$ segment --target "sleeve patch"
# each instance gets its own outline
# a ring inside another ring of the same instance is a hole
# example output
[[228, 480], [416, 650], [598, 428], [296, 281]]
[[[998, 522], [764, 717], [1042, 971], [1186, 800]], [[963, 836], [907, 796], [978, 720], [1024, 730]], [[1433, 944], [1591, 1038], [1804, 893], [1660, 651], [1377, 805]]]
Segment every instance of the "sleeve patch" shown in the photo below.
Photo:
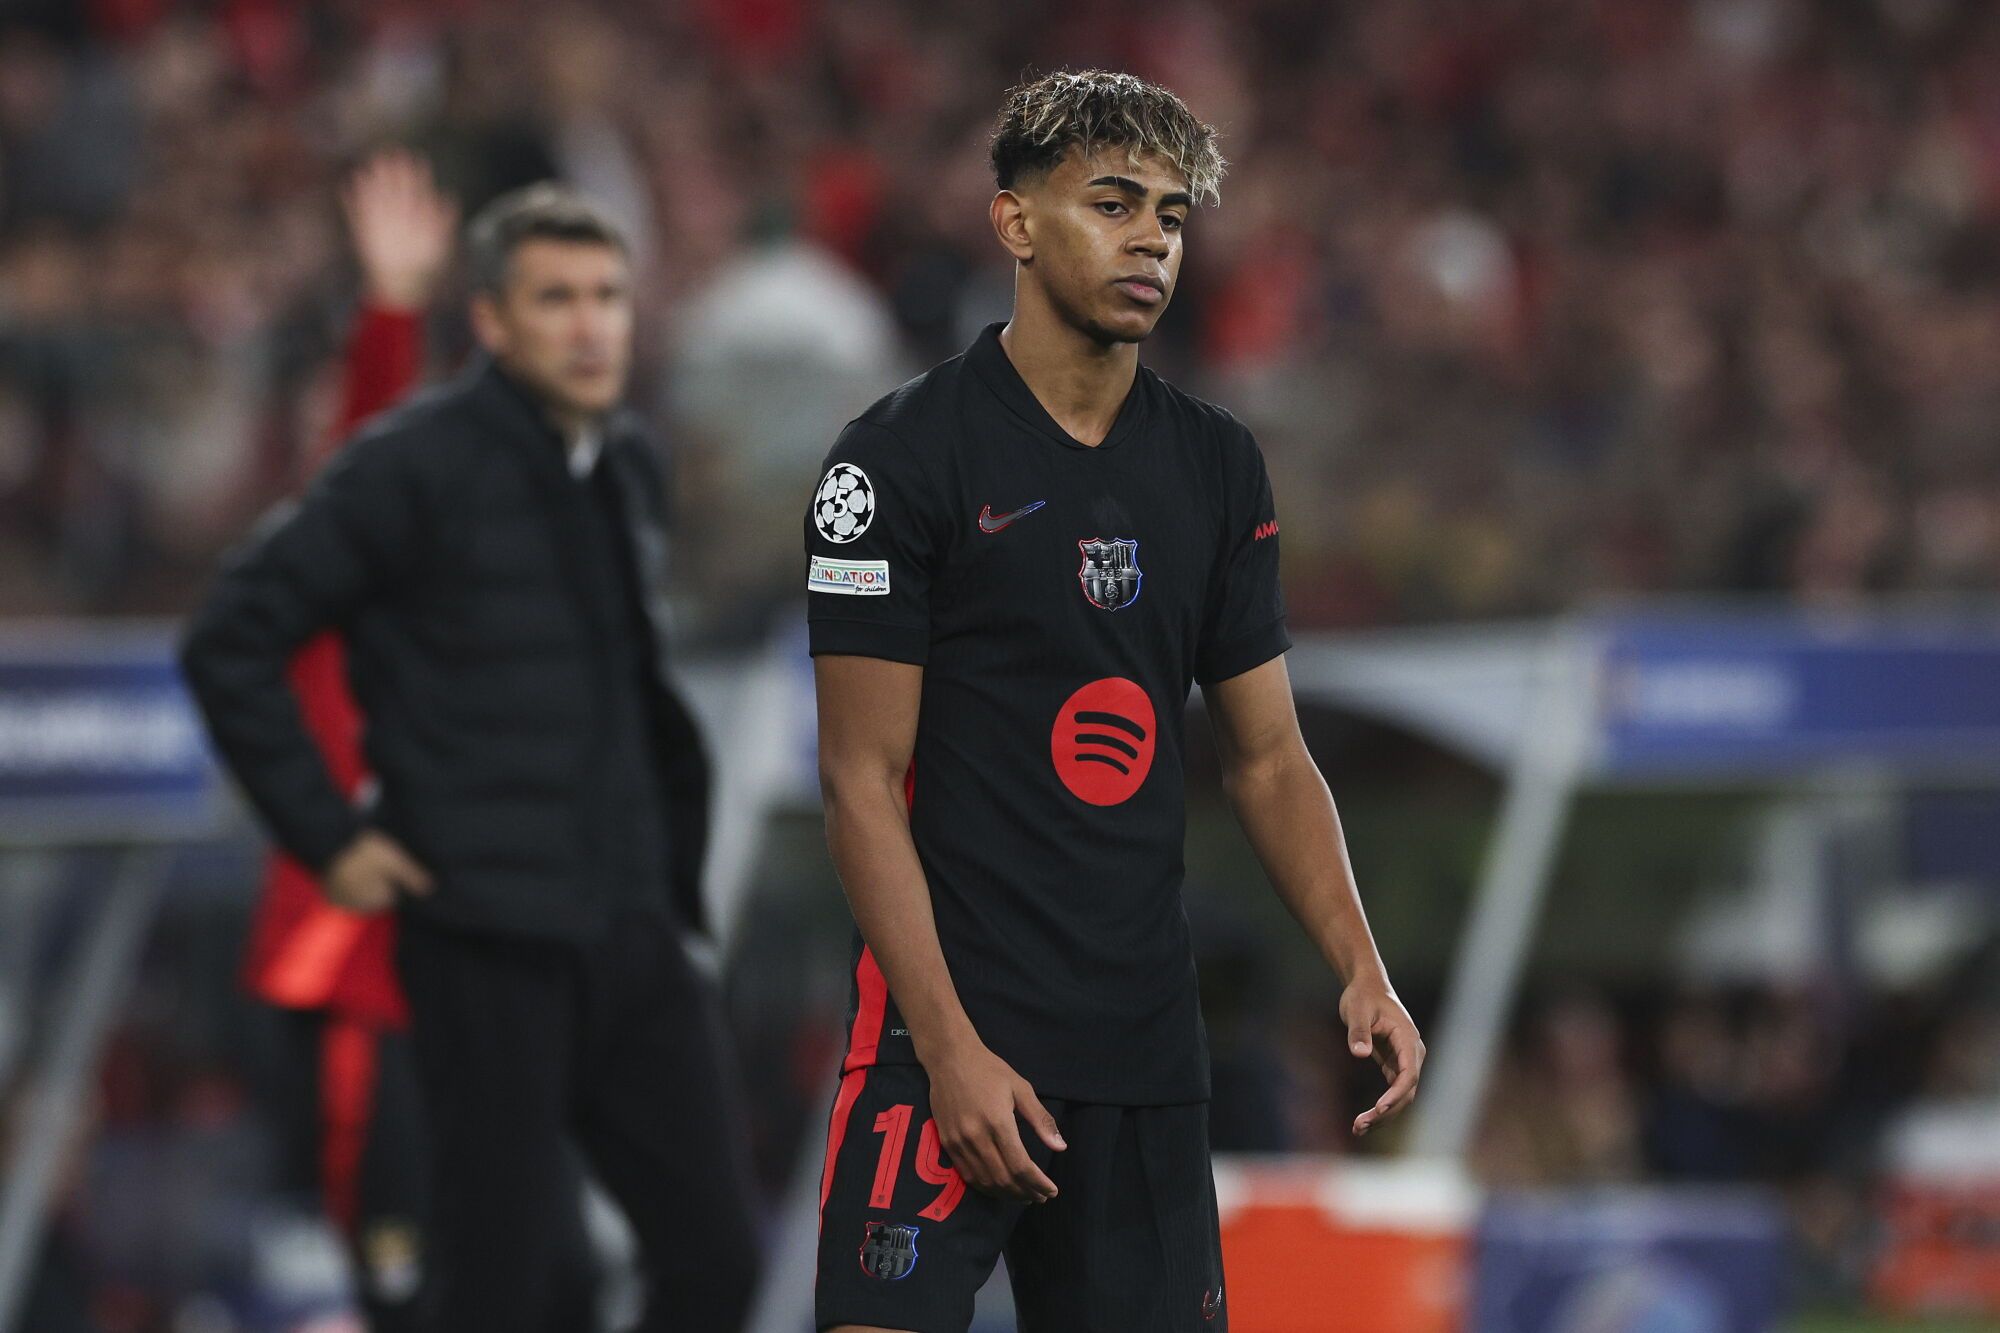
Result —
[[839, 545], [851, 542], [862, 536], [873, 522], [876, 510], [874, 489], [865, 472], [857, 466], [845, 462], [834, 464], [825, 475], [815, 495], [813, 506], [813, 519], [820, 536]]
[[811, 560], [807, 586], [809, 591], [848, 595], [887, 595], [891, 590], [888, 561], [843, 561], [814, 556]]

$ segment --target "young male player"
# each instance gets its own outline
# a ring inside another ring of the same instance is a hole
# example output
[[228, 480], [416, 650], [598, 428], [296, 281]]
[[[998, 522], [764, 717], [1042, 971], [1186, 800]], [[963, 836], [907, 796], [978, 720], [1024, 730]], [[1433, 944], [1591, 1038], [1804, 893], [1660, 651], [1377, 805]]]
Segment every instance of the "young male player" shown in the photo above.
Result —
[[1353, 1123], [1357, 1135], [1410, 1103], [1425, 1049], [1388, 979], [1364, 919], [1330, 794], [1301, 741], [1282, 654], [1289, 645], [1278, 581], [1278, 522], [1256, 442], [1229, 414], [1165, 385], [1136, 358], [1174, 291], [1190, 209], [1214, 198], [1222, 166], [1213, 135], [1172, 93], [1130, 75], [1093, 71], [1050, 75], [1011, 91], [993, 140], [993, 229], [1018, 266], [1013, 319], [851, 422], [831, 452], [805, 524], [828, 841], [859, 928], [852, 1032], [825, 1153], [817, 1298], [819, 1329], [963, 1333], [976, 1292], [1004, 1250], [1024, 1331], [1225, 1330], [1227, 1318], [1206, 1128], [1207, 1062], [1181, 885], [1184, 828], [1183, 711], [1191, 683], [1202, 683], [1236, 814], [1279, 893], [1346, 985], [1340, 1006], [1352, 1052], [1381, 1064], [1389, 1090]]

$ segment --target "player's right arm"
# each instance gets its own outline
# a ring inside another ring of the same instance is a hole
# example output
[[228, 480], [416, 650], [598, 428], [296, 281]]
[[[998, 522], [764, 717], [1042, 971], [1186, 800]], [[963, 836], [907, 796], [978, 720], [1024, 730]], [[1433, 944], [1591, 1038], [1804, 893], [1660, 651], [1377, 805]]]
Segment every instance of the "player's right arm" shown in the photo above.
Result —
[[931, 1108], [941, 1143], [964, 1180], [977, 1189], [1039, 1203], [1055, 1196], [1055, 1186], [1027, 1155], [1017, 1122], [1025, 1119], [1053, 1149], [1064, 1148], [1059, 1131], [1027, 1080], [984, 1046], [959, 1000], [939, 943], [927, 883], [911, 838], [904, 806], [904, 780], [914, 742], [923, 668], [908, 664], [856, 656], [819, 656], [815, 662], [820, 731], [820, 775], [829, 849], [860, 930], [894, 996], [931, 1084]]
[[1066, 1145], [1029, 1082], [983, 1044], [958, 998], [939, 939], [927, 880], [912, 838], [905, 784], [914, 753], [928, 645], [930, 575], [945, 544], [945, 521], [920, 463], [905, 443], [881, 428], [858, 421], [846, 430], [830, 455], [805, 522], [806, 549], [811, 561], [809, 616], [818, 705], [820, 778], [829, 848], [856, 922], [897, 1004], [931, 1084], [931, 1110], [941, 1144], [964, 1180], [976, 1189], [1028, 1201], [1045, 1201], [1057, 1191], [1026, 1151], [1019, 1126], [1023, 1120], [1055, 1151]]

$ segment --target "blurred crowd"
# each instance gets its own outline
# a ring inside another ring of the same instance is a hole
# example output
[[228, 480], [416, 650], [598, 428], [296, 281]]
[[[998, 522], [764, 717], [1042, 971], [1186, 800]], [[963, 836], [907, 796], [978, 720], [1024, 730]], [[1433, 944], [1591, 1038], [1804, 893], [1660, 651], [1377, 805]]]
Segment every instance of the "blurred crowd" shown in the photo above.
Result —
[[[1295, 621], [1330, 626], [1550, 611], [1596, 595], [1744, 589], [1826, 600], [1877, 590], [1991, 590], [2000, 553], [2000, 9], [1972, 0], [1659, 0], [1430, 0], [972, 4], [869, 0], [661, 0], [599, 5], [493, 0], [11, 0], [0, 16], [0, 612], [168, 612], [183, 607], [221, 547], [292, 486], [328, 414], [329, 385], [355, 289], [334, 206], [340, 174], [387, 141], [420, 148], [467, 212], [509, 186], [556, 173], [602, 197], [636, 236], [646, 324], [640, 403], [661, 420], [680, 474], [684, 587], [701, 626], [749, 634], [797, 598], [797, 509], [818, 457], [848, 414], [1006, 312], [1009, 274], [987, 230], [984, 140], [1001, 92], [1027, 69], [1105, 63], [1164, 80], [1225, 132], [1224, 202], [1192, 225], [1182, 289], [1147, 357], [1173, 378], [1236, 409], [1261, 435], [1278, 487]], [[433, 371], [448, 373], [467, 342], [449, 301], [433, 321]]]
[[1577, 986], [1537, 996], [1527, 1007], [1490, 1092], [1472, 1161], [1479, 1179], [1496, 1188], [1599, 1187], [1653, 1181], [1687, 1185], [1763, 1185], [1776, 1191], [1791, 1225], [1793, 1299], [1807, 1305], [1856, 1303], [1907, 1238], [1892, 1207], [1899, 1164], [1884, 1142], [1913, 1107], [1989, 1104], [2000, 1092], [2000, 994], [1991, 981], [1995, 959], [1990, 949], [1925, 986], [1879, 994], [1860, 1007], [1830, 987], [1766, 982], [1662, 994], [1650, 987], [1620, 995]]
[[[1193, 220], [1181, 288], [1145, 358], [1247, 420], [1263, 443], [1277, 487], [1294, 624], [1335, 627], [1552, 612], [1598, 596], [1728, 591], [1828, 602], [1876, 592], [1989, 592], [2000, 582], [2000, 11], [1981, 0], [1241, 0], [974, 4], [959, 0], [0, 0], [0, 615], [180, 612], [256, 514], [297, 487], [335, 418], [341, 348], [360, 294], [336, 199], [347, 172], [385, 143], [418, 149], [466, 216], [507, 188], [555, 174], [598, 196], [634, 236], [642, 315], [637, 404], [660, 424], [676, 473], [681, 587], [696, 631], [738, 641], [765, 631], [800, 600], [799, 515], [822, 454], [847, 416], [1007, 313], [1010, 273], [987, 225], [986, 135], [1003, 91], [1026, 71], [1101, 63], [1162, 80], [1224, 130], [1223, 204]], [[1477, 1150], [1483, 1178], [1519, 1187], [1663, 1180], [1778, 1184], [1834, 1292], [1855, 1287], [1881, 1124], [1909, 1100], [1993, 1096], [2000, 1063], [2000, 997], [1941, 996], [1878, 1009], [1864, 1025], [1827, 997], [1772, 988], [1678, 997], [1561, 993], [1532, 1008], [1498, 1075]], [[216, 1050], [256, 1043], [191, 1002], [150, 1008], [210, 1035], [192, 1056], [153, 1031], [124, 1034], [99, 1108], [117, 1186], [76, 1188], [99, 1237], [141, 1160], [159, 1198], [236, 1175], [262, 1186], [257, 1143], [243, 1082]], [[1357, 1096], [1321, 1014], [1284, 1016], [1264, 1043], [1211, 992], [1222, 1147], [1341, 1151]], [[93, 1259], [136, 1292], [199, 1265], [132, 1220], [128, 1256]], [[469, 344], [453, 295], [430, 318], [431, 372], [451, 374]], [[781, 1184], [792, 1139], [772, 1129], [766, 1183]], [[817, 1109], [809, 1051], [792, 1099]], [[1230, 986], [1230, 961], [1204, 957], [1210, 989]]]

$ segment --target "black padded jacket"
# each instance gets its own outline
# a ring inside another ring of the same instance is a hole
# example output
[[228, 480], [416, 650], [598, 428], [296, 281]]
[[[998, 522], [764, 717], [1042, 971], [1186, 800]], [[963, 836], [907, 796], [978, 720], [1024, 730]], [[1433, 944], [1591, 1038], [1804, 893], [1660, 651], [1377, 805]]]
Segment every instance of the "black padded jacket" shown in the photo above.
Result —
[[[219, 752], [279, 844], [317, 871], [368, 824], [401, 840], [435, 875], [436, 891], [405, 906], [442, 924], [546, 936], [587, 935], [621, 905], [659, 906], [695, 929], [707, 929], [699, 885], [707, 835], [709, 770], [700, 734], [669, 673], [664, 597], [668, 558], [664, 487], [658, 461], [629, 413], [607, 422], [594, 484], [570, 476], [561, 440], [520, 384], [483, 359], [458, 381], [420, 395], [365, 427], [297, 502], [273, 514], [229, 559], [185, 631], [180, 662]], [[365, 721], [363, 752], [378, 785], [361, 809], [341, 797], [304, 727], [285, 675], [294, 648], [325, 626], [344, 633], [351, 684]], [[619, 540], [604, 542], [599, 530], [610, 512], [623, 514]]]

